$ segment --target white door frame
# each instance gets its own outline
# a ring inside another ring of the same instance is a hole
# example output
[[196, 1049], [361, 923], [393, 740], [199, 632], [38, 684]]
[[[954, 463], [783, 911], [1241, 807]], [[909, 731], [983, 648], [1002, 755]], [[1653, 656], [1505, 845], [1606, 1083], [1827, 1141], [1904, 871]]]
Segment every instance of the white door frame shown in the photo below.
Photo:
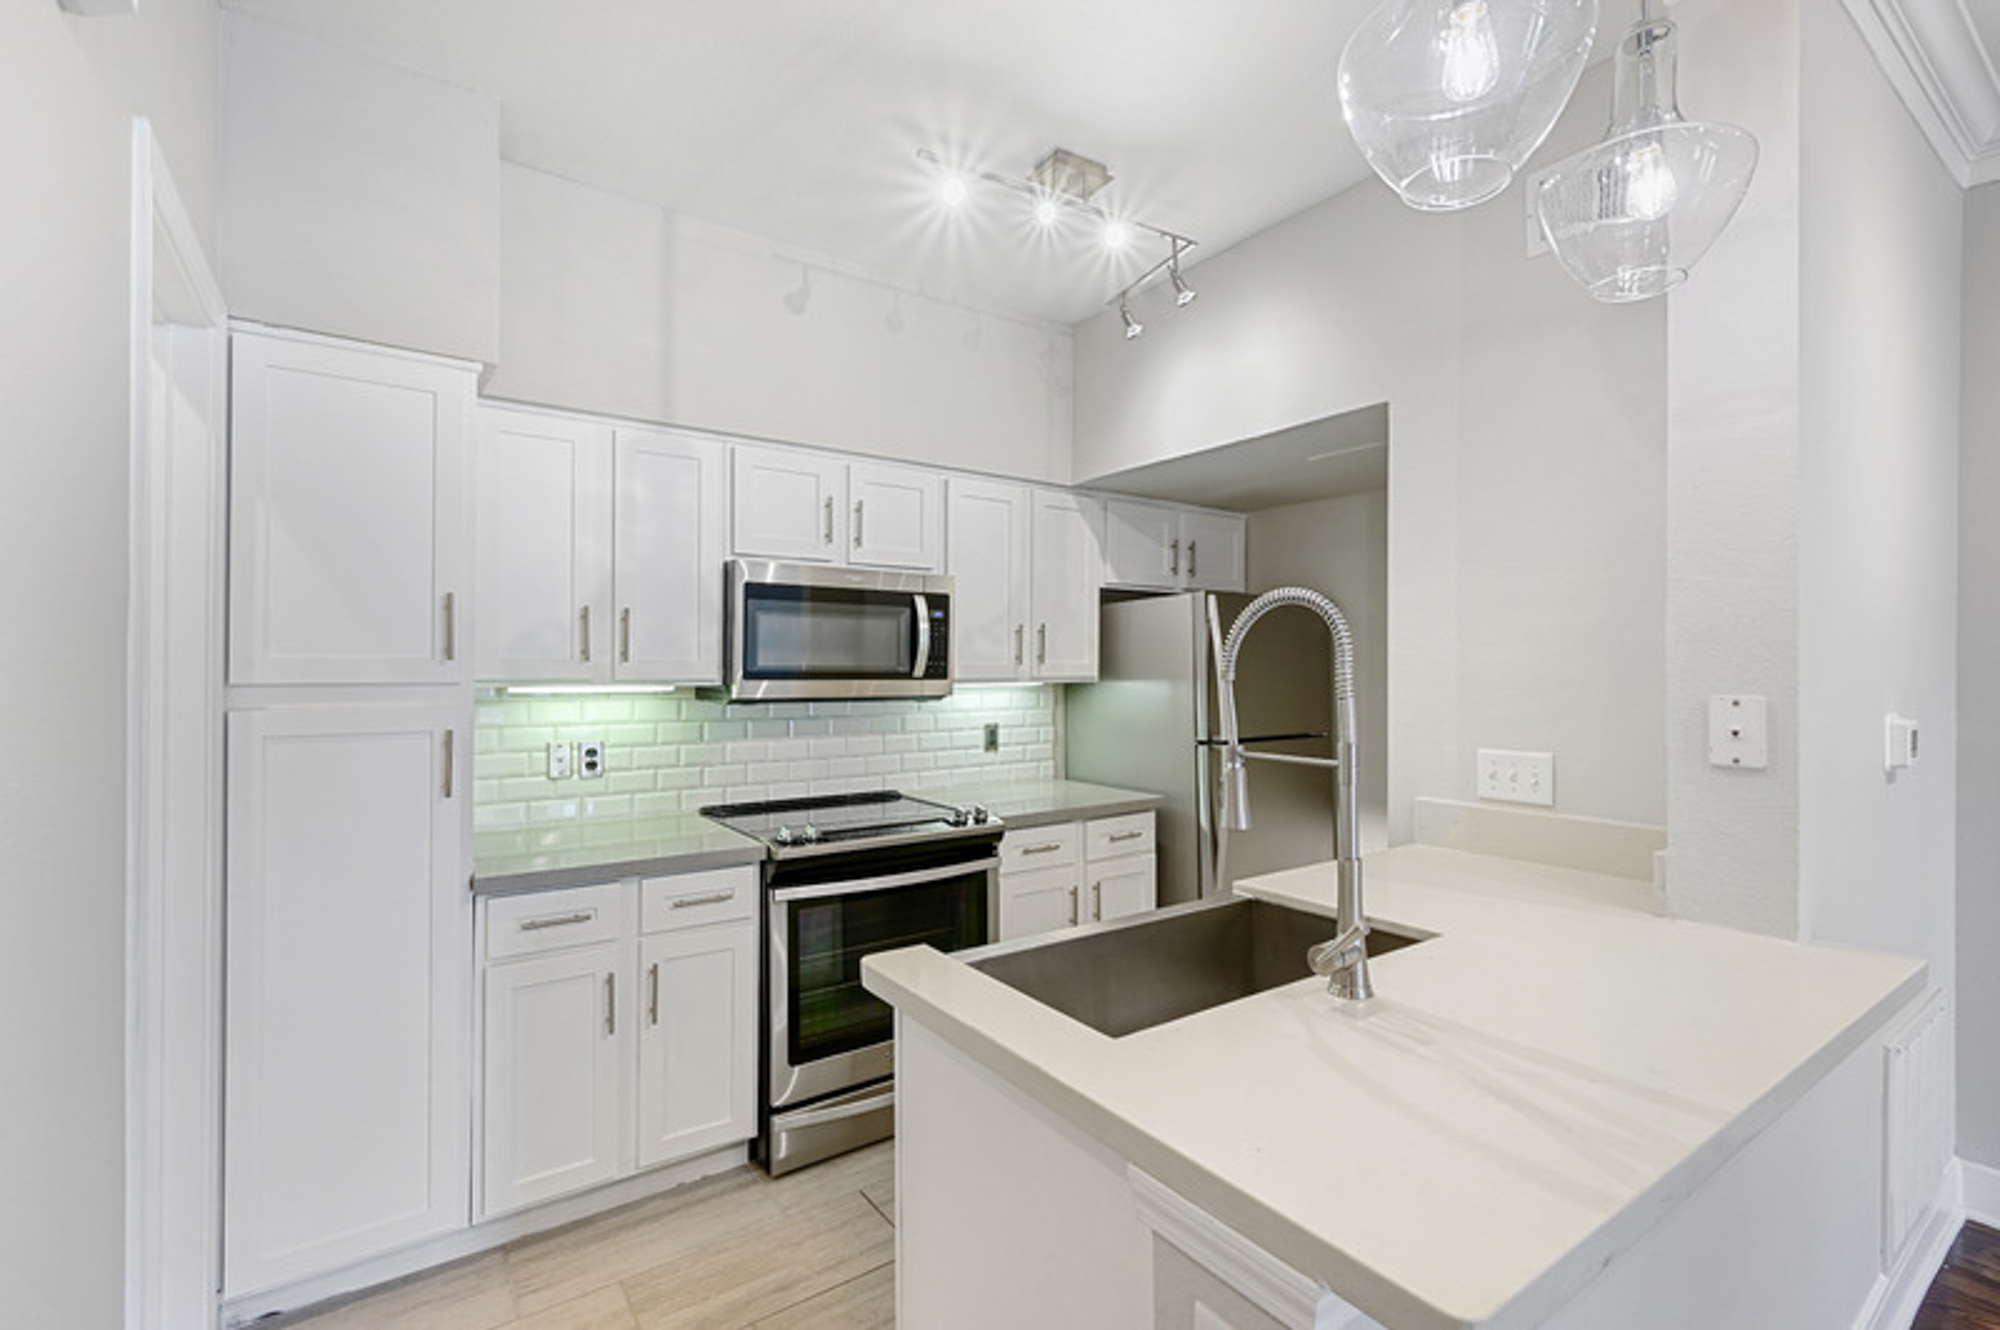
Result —
[[133, 121], [126, 801], [126, 1253], [124, 1277], [127, 1330], [211, 1330], [217, 1319], [220, 1267], [221, 929], [223, 590], [227, 346], [223, 297], [145, 117]]

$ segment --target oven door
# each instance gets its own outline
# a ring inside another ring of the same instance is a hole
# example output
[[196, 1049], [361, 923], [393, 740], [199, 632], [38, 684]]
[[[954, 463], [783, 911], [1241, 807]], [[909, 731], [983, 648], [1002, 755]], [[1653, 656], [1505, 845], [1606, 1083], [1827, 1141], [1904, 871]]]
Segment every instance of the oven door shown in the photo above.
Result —
[[891, 863], [884, 872], [790, 885], [773, 884], [769, 913], [768, 982], [768, 1105], [774, 1109], [860, 1085], [892, 1074], [892, 1009], [861, 985], [861, 960], [871, 953], [924, 943], [948, 952], [984, 944], [997, 881], [998, 858], [982, 846], [983, 858], [917, 867]]
[[935, 697], [950, 693], [950, 578], [920, 574], [737, 560], [730, 565], [728, 697], [733, 700]]

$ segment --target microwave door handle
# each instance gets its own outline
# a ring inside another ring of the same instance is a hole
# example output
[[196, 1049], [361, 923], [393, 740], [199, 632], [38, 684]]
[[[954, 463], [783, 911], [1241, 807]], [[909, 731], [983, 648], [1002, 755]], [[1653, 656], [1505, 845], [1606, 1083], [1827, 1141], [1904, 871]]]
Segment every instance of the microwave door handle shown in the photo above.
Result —
[[931, 634], [929, 618], [928, 599], [924, 593], [914, 593], [913, 600], [915, 609], [917, 629], [915, 655], [916, 663], [911, 678], [923, 679], [927, 672], [931, 647]]

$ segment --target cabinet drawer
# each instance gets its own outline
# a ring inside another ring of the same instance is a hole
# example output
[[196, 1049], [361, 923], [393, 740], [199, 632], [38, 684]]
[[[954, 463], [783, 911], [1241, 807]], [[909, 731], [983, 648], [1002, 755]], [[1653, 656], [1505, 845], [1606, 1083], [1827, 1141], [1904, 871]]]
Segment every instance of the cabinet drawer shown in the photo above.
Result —
[[1120, 856], [1154, 853], [1155, 847], [1155, 819], [1153, 811], [1149, 811], [1122, 816], [1094, 819], [1085, 824], [1086, 858], [1091, 861]]
[[641, 932], [652, 933], [694, 927], [712, 923], [754, 917], [760, 878], [758, 871], [753, 865], [643, 879], [641, 883]]
[[489, 960], [554, 951], [618, 939], [622, 932], [624, 884], [615, 882], [600, 885], [492, 898], [486, 904], [486, 956]]
[[1010, 830], [1004, 834], [1000, 845], [1001, 873], [1041, 869], [1080, 862], [1080, 824], [1064, 823]]

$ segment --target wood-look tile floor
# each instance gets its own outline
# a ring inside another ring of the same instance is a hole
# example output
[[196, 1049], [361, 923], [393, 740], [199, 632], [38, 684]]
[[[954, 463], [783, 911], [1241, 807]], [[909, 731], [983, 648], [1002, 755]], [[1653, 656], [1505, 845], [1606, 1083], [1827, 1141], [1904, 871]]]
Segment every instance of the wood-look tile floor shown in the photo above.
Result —
[[1912, 1325], [1912, 1330], [2000, 1330], [2000, 1231], [1975, 1223], [1967, 1223], [1958, 1234], [1943, 1266], [1932, 1283]]
[[774, 1180], [755, 1167], [740, 1168], [334, 1305], [272, 1323], [288, 1330], [657, 1330], [684, 1327], [706, 1330], [872, 1330], [894, 1326], [893, 1143], [885, 1142]]

